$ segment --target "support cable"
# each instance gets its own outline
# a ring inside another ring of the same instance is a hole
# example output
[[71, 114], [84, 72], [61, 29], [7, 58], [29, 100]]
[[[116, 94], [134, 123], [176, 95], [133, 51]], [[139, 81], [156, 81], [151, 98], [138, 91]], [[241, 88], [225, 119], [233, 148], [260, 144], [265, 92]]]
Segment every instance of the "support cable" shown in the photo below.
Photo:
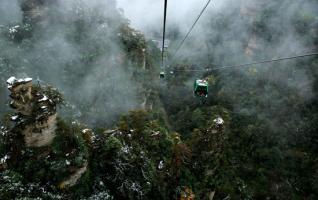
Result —
[[166, 24], [167, 12], [167, 0], [165, 0], [164, 5], [164, 12], [163, 27], [163, 33], [162, 48], [162, 59], [161, 68], [163, 69], [165, 68], [164, 61], [165, 45], [166, 28]]
[[178, 69], [172, 71], [175, 71], [210, 71], [214, 71], [226, 69], [233, 68], [239, 68], [254, 65], [264, 64], [268, 63], [284, 61], [285, 60], [289, 60], [302, 58], [306, 57], [317, 56], [318, 54], [318, 52], [313, 52], [315, 53], [311, 53], [300, 55], [290, 57], [286, 57], [275, 59], [259, 61], [248, 63], [236, 65], [220, 66], [215, 68], [197, 69], [192, 69], [194, 70], [188, 69]]
[[176, 50], [171, 59], [171, 61], [169, 65], [172, 65], [174, 62], [174, 60], [179, 51], [182, 47], [185, 42], [191, 33], [201, 17], [211, 2], [213, 0], [208, 0], [206, 4], [203, 9], [202, 9], [200, 13], [191, 27], [183, 39], [178, 46]]

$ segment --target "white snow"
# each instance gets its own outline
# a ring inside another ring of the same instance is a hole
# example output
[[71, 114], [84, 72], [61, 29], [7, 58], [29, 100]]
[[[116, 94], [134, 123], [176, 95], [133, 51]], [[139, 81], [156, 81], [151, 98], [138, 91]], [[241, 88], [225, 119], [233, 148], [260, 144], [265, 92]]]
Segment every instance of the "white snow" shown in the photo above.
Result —
[[10, 157], [7, 155], [4, 156], [4, 157], [0, 159], [0, 164], [4, 164]]
[[18, 32], [17, 31], [17, 29], [21, 26], [17, 25], [15, 26], [10, 28], [9, 31], [10, 34]]
[[82, 134], [83, 132], [84, 134], [91, 131], [89, 130], [91, 129], [86, 129], [82, 130]]
[[18, 82], [19, 83], [24, 83], [31, 82], [32, 80], [32, 78], [18, 79], [17, 79], [13, 76], [11, 77], [7, 80], [7, 84], [9, 85], [9, 88], [11, 88], [11, 86]]
[[130, 147], [126, 145], [122, 147], [121, 150], [122, 151], [127, 154], [130, 152]]
[[24, 83], [32, 81], [32, 78], [26, 78], [24, 79], [18, 79], [17, 82], [22, 83]]
[[160, 133], [161, 132], [157, 131], [155, 132], [150, 136], [154, 137], [160, 135]]
[[158, 169], [161, 169], [159, 170], [163, 169], [164, 165], [164, 162], [161, 160], [158, 165]]
[[220, 117], [217, 118], [212, 121], [217, 125], [223, 125], [224, 124], [224, 120]]
[[67, 160], [65, 161], [66, 165], [70, 165], [70, 161]]
[[26, 78], [25, 77], [24, 82], [29, 82], [33, 80], [32, 78]]
[[132, 182], [130, 189], [133, 191], [138, 192], [142, 191], [141, 190], [141, 187], [139, 183], [137, 182]]
[[3, 137], [4, 136], [8, 133], [7, 132], [4, 126], [3, 125], [0, 129], [0, 133]]
[[16, 116], [12, 116], [11, 119], [12, 120], [14, 121], [18, 119], [18, 118], [17, 114]]
[[10, 85], [12, 85], [18, 80], [13, 76], [11, 77], [7, 80], [7, 84]]
[[42, 99], [38, 100], [38, 102], [41, 102], [49, 100], [48, 99], [48, 98], [45, 94]]

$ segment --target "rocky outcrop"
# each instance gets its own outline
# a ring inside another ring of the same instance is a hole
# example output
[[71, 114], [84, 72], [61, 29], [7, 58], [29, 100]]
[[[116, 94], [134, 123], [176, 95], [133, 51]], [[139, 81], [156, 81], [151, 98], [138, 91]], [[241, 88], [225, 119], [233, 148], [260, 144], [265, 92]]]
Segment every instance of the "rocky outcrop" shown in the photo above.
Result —
[[[47, 181], [47, 177], [54, 180], [54, 184], [58, 185], [61, 189], [72, 187], [78, 183], [80, 179], [87, 170], [88, 166], [88, 154], [86, 148], [91, 147], [94, 139], [94, 134], [92, 130], [88, 129], [82, 130], [82, 126], [78, 123], [74, 122], [70, 126], [61, 120], [57, 120], [57, 105], [63, 103], [63, 97], [55, 88], [48, 86], [32, 85], [32, 78], [19, 79], [12, 77], [7, 80], [8, 88], [11, 93], [10, 96], [11, 100], [10, 105], [15, 111], [10, 120], [15, 123], [12, 129], [7, 134], [2, 130], [2, 134], [10, 135], [10, 143], [6, 144], [11, 148], [6, 157], [0, 159], [0, 169], [13, 168], [25, 169], [30, 167], [30, 162], [41, 163], [40, 165], [47, 170], [46, 173], [36, 176], [37, 180]], [[63, 177], [50, 177], [51, 173], [60, 174]], [[32, 172], [33, 169], [27, 169]]]
[[23, 131], [22, 129], [22, 134], [24, 135], [24, 139], [27, 146], [30, 147], [39, 147], [46, 146], [50, 145], [55, 137], [55, 131], [57, 127], [56, 125], [56, 121], [57, 113], [53, 115], [48, 117], [47, 121], [46, 121], [42, 123], [38, 123], [34, 125], [27, 125]]
[[81, 168], [77, 169], [75, 173], [71, 175], [68, 179], [59, 184], [59, 188], [63, 189], [66, 188], [74, 186], [86, 171], [87, 169], [88, 163], [86, 162], [84, 166]]
[[16, 127], [21, 133], [24, 137], [24, 141], [27, 147], [41, 147], [46, 146], [51, 144], [55, 136], [56, 124], [56, 104], [50, 99], [38, 88], [32, 86], [32, 78], [21, 79], [17, 79], [14, 77], [12, 77], [7, 80], [8, 88], [11, 92], [10, 96], [12, 100], [9, 105], [16, 111], [15, 115], [11, 117], [12, 121], [16, 122], [17, 126]]
[[[263, 8], [265, 3], [261, 1], [248, 0], [241, 2], [240, 14], [241, 18], [243, 18], [248, 24], [252, 25], [257, 17], [257, 16], [261, 11]], [[260, 48], [260, 41], [258, 37], [252, 32], [247, 43], [245, 50], [245, 54], [248, 56], [253, 56], [258, 49]]]

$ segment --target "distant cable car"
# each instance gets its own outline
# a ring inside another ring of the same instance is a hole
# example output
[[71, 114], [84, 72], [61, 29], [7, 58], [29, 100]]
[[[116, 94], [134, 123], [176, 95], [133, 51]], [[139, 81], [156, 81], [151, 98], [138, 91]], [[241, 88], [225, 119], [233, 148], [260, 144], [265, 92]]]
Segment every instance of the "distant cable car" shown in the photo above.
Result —
[[208, 82], [206, 80], [196, 79], [194, 83], [194, 96], [199, 97], [207, 97], [208, 95]]
[[164, 79], [165, 77], [165, 72], [163, 71], [161, 71], [159, 77], [161, 78], [159, 79]]

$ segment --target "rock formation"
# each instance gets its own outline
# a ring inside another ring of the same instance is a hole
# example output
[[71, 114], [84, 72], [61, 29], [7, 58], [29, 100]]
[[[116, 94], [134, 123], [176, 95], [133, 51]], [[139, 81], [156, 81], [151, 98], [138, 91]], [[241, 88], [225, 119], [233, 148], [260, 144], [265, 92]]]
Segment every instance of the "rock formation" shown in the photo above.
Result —
[[17, 127], [21, 130], [21, 132], [24, 137], [24, 141], [27, 147], [41, 147], [46, 146], [51, 144], [55, 136], [56, 124], [56, 104], [44, 94], [37, 88], [32, 86], [32, 78], [21, 79], [17, 79], [14, 77], [12, 77], [7, 80], [8, 88], [11, 92], [10, 96], [12, 100], [9, 105], [16, 111], [16, 115], [12, 116], [11, 120], [17, 123]]
[[[61, 120], [57, 120], [57, 105], [63, 103], [63, 97], [55, 88], [48, 86], [32, 85], [32, 78], [19, 79], [12, 77], [7, 80], [9, 92], [11, 92], [10, 97], [11, 98], [10, 107], [14, 109], [14, 113], [10, 118], [14, 123], [13, 128], [6, 134], [11, 138], [6, 146], [10, 149], [6, 157], [2, 158], [0, 162], [0, 168], [15, 168], [28, 170], [32, 173], [36, 173], [36, 168], [31, 167], [28, 163], [33, 162], [38, 164], [42, 167], [46, 169], [45, 173], [38, 175], [34, 175], [31, 179], [35, 179], [45, 181], [51, 181], [61, 189], [68, 188], [76, 185], [87, 170], [88, 162], [88, 156], [86, 148], [91, 144], [93, 132], [88, 129], [82, 130], [81, 125], [75, 122], [69, 125]], [[51, 175], [55, 173], [62, 177], [55, 177]], [[6, 164], [9, 159], [9, 165]]]

